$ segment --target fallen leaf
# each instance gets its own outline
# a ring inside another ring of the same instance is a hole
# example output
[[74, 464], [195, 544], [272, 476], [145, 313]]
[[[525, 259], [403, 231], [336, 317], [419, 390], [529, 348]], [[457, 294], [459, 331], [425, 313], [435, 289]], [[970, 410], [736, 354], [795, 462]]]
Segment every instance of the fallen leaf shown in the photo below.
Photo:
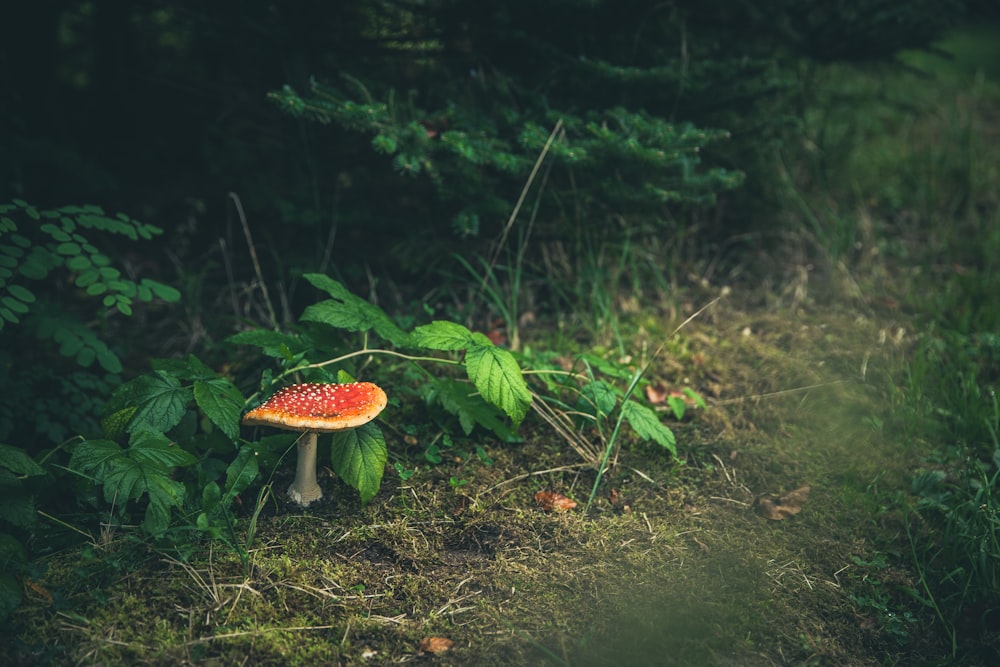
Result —
[[577, 506], [576, 502], [566, 496], [550, 490], [544, 490], [534, 493], [534, 499], [540, 508], [545, 511], [556, 511], [563, 512], [571, 510]]
[[487, 332], [486, 336], [495, 346], [502, 347], [506, 345], [507, 341], [506, 333], [499, 329], [494, 329]]
[[770, 496], [762, 496], [758, 498], [755, 505], [759, 514], [767, 519], [776, 521], [786, 519], [799, 513], [808, 497], [810, 490], [810, 485], [804, 485], [777, 498]]
[[425, 637], [420, 640], [419, 649], [419, 653], [438, 653], [445, 652], [454, 646], [454, 641], [444, 637]]
[[624, 498], [616, 488], [611, 488], [608, 497], [609, 503], [611, 504], [612, 508], [623, 513], [631, 513], [631, 506], [626, 502]]
[[24, 581], [26, 587], [46, 600], [50, 604], [54, 602], [53, 595], [45, 588], [36, 582], [26, 578]]
[[646, 385], [644, 390], [647, 400], [654, 405], [662, 403], [666, 400], [668, 394], [668, 390], [665, 384], [657, 382]]

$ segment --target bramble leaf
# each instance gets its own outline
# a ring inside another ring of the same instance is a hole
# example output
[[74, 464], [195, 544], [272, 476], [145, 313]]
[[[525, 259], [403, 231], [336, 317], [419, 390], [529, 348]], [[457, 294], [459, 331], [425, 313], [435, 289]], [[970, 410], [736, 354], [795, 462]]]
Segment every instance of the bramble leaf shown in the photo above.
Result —
[[445, 410], [457, 417], [464, 434], [469, 435], [477, 424], [491, 431], [504, 441], [512, 441], [515, 436], [496, 408], [479, 397], [468, 384], [448, 378], [438, 378], [425, 385], [424, 398], [428, 401], [437, 400]]
[[219, 377], [208, 380], [195, 380], [193, 392], [195, 401], [199, 407], [214, 425], [220, 429], [230, 440], [236, 441], [239, 436], [240, 415], [244, 404], [244, 398], [239, 390], [229, 380]]
[[255, 481], [259, 473], [259, 465], [257, 452], [252, 447], [244, 446], [240, 450], [233, 462], [227, 467], [226, 486], [226, 491], [223, 497], [224, 504], [228, 505], [237, 495], [241, 493]]
[[102, 485], [104, 501], [124, 506], [125, 501], [140, 499], [144, 494], [148, 494], [148, 502], [142, 528], [151, 534], [160, 534], [168, 527], [171, 507], [182, 505], [185, 489], [183, 484], [171, 479], [171, 468], [195, 464], [198, 460], [193, 455], [177, 446], [161, 433], [149, 431], [133, 432], [129, 448], [124, 449], [111, 440], [87, 440], [79, 444], [74, 451], [69, 464], [71, 468], [93, 476], [96, 483]]
[[578, 407], [581, 411], [598, 419], [607, 417], [614, 409], [617, 404], [618, 398], [616, 391], [612, 386], [605, 382], [599, 380], [590, 382], [582, 387]]
[[463, 350], [476, 344], [472, 334], [467, 328], [457, 323], [449, 321], [435, 321], [429, 324], [416, 327], [411, 333], [409, 341], [410, 345], [435, 350], [448, 351]]
[[387, 459], [387, 449], [383, 434], [375, 423], [367, 423], [355, 429], [333, 433], [332, 466], [335, 472], [351, 486], [359, 491], [363, 503], [368, 503], [378, 492]]
[[37, 463], [23, 450], [19, 448], [4, 444], [0, 444], [0, 468], [5, 468], [15, 475], [25, 477], [45, 474], [44, 469]]
[[255, 329], [237, 333], [228, 337], [226, 341], [233, 344], [254, 346], [260, 348], [265, 355], [275, 358], [285, 358], [287, 351], [297, 352], [302, 350], [303, 346], [299, 338], [286, 333], [262, 329]]
[[129, 432], [148, 430], [163, 432], [168, 431], [180, 422], [192, 397], [191, 390], [181, 386], [177, 379], [161, 370], [138, 377], [128, 382], [115, 391], [109, 403], [108, 415], [133, 405], [136, 409], [125, 429]]
[[151, 366], [156, 371], [161, 371], [181, 380], [189, 381], [198, 380], [209, 380], [217, 377], [217, 373], [195, 356], [190, 354], [183, 358], [160, 358], [151, 360]]
[[516, 361], [510, 352], [492, 345], [479, 343], [467, 350], [465, 364], [468, 376], [485, 400], [503, 410], [517, 427], [524, 418], [532, 398]]
[[629, 400], [622, 405], [622, 411], [631, 428], [642, 438], [655, 441], [669, 451], [673, 456], [677, 456], [675, 433], [660, 421], [655, 411], [634, 401]]
[[372, 330], [383, 339], [397, 346], [403, 346], [406, 342], [407, 336], [389, 317], [382, 309], [351, 293], [340, 283], [322, 274], [305, 274], [304, 277], [317, 288], [327, 292], [334, 298], [308, 306], [302, 315], [301, 320], [323, 323], [338, 328], [360, 332]]

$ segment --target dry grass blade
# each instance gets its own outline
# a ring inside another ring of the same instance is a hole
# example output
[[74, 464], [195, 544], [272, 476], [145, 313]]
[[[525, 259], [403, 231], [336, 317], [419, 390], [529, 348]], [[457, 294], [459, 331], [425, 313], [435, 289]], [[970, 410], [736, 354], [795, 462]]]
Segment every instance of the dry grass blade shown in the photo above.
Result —
[[582, 458], [587, 465], [596, 468], [600, 463], [603, 453], [603, 447], [599, 448], [582, 436], [568, 413], [553, 407], [540, 396], [532, 392], [533, 398], [531, 405], [532, 409]]

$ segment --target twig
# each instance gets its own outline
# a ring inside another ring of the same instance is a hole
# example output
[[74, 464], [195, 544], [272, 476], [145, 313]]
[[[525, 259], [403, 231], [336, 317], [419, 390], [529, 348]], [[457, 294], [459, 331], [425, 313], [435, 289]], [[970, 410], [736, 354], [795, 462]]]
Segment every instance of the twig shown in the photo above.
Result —
[[262, 293], [272, 326], [275, 331], [279, 330], [279, 326], [257, 255], [251, 233], [242, 206], [239, 196], [234, 191], [227, 194], [234, 202], [244, 233], [247, 242], [251, 258], [257, 278], [260, 284]]

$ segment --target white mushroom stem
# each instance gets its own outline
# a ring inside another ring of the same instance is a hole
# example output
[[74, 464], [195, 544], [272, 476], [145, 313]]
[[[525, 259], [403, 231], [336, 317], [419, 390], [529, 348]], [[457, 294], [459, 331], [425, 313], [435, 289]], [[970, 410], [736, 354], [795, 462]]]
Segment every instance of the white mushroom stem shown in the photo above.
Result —
[[299, 505], [304, 507], [322, 497], [322, 491], [317, 482], [316, 464], [317, 450], [317, 431], [306, 431], [297, 445], [297, 465], [295, 479], [288, 489], [288, 493], [291, 499]]

